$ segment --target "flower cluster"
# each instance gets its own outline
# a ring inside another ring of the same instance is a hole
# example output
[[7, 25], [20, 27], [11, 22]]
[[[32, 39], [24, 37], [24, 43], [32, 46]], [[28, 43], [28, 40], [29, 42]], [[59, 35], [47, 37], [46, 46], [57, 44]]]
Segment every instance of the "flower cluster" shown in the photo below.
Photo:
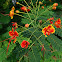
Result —
[[60, 18], [58, 19], [57, 20], [54, 24], [57, 28], [62, 28], [60, 27], [61, 25], [60, 26], [61, 22]]
[[[9, 16], [10, 16], [12, 20], [13, 18], [13, 16], [18, 14], [15, 14], [18, 13], [20, 13], [20, 11], [18, 10], [15, 11], [16, 13], [15, 12], [14, 14], [15, 7], [13, 6], [11, 9], [10, 14], [9, 12]], [[26, 9], [28, 8], [24, 6], [23, 5], [20, 9], [25, 12], [29, 12], [30, 10], [31, 9]], [[18, 2], [16, 2], [16, 4], [21, 4]], [[30, 8], [30, 7], [31, 6], [27, 7]]]
[[[23, 5], [20, 9], [25, 12], [27, 11], [28, 12], [31, 10], [29, 9], [28, 9], [24, 6]], [[16, 4], [21, 4], [18, 2], [16, 2]], [[30, 8], [30, 6], [27, 7]]]
[[[10, 38], [4, 40], [4, 41], [10, 39], [7, 47], [7, 51], [6, 54], [7, 54], [9, 46], [11, 41], [14, 40], [13, 43], [15, 43], [17, 38], [15, 38], [19, 36], [19, 35], [17, 31], [16, 32], [16, 28], [18, 28], [18, 26], [17, 22], [12, 22], [12, 27], [13, 25], [12, 30], [9, 31], [9, 34]], [[23, 40], [21, 44], [22, 49], [23, 48], [26, 48], [26, 50], [29, 44], [30, 46], [30, 43], [28, 41], [24, 40]], [[27, 25], [27, 27], [28, 27], [28, 26]], [[14, 31], [14, 29], [15, 29], [15, 30]]]
[[53, 34], [55, 32], [55, 28], [51, 25], [47, 25], [49, 26], [43, 28], [42, 31], [42, 32], [45, 36], [46, 38], [47, 36], [48, 35]]
[[54, 25], [58, 28], [62, 28], [60, 26], [62, 26], [62, 25], [60, 25], [61, 23], [60, 17], [59, 19], [56, 20], [58, 21], [55, 21], [54, 18], [53, 17], [49, 19], [46, 20], [49, 20], [52, 25], [53, 23], [52, 19], [53, 20], [56, 22], [54, 23]]
[[[48, 34], [48, 36], [51, 34], [55, 33], [55, 29], [52, 25], [52, 24], [56, 26], [58, 28], [62, 28], [60, 27], [61, 25], [60, 26], [61, 22], [60, 17], [58, 20], [57, 18], [57, 22], [56, 20], [54, 24], [52, 20], [54, 20], [53, 16], [52, 18], [47, 19], [47, 21], [48, 19], [51, 25], [49, 25], [43, 28], [42, 31], [42, 32], [45, 36], [46, 38]], [[10, 39], [8, 44], [7, 51], [8, 53], [8, 49], [11, 41], [13, 40], [13, 43], [15, 43], [17, 38], [15, 38], [19, 36], [19, 35], [17, 31], [16, 32], [16, 28], [18, 28], [19, 24], [18, 26], [17, 22], [12, 22], [12, 30], [9, 31], [9, 33]], [[31, 11], [30, 10], [30, 6], [27, 8], [26, 6], [22, 6], [20, 9], [25, 12], [21, 12], [18, 10], [16, 10], [16, 13], [15, 13], [14, 12], [15, 8], [14, 7], [14, 5], [11, 10], [9, 15], [11, 18], [12, 19], [13, 19], [14, 14], [16, 15], [20, 15], [18, 14], [17, 13], [22, 13]], [[21, 45], [21, 48], [23, 48], [27, 49], [29, 47], [27, 46], [31, 44], [27, 41], [25, 40], [24, 39], [20, 45]], [[54, 9], [55, 11], [56, 7], [57, 5], [58, 7], [58, 3], [54, 3], [52, 9]], [[40, 47], [42, 47], [41, 51], [46, 50], [44, 48], [44, 44]], [[28, 28], [30, 24], [26, 23], [28, 24], [25, 24], [25, 27]], [[42, 20], [39, 20], [40, 24], [42, 23]], [[39, 4], [43, 4], [40, 0], [39, 3]], [[16, 4], [20, 4], [18, 1]], [[44, 9], [44, 6], [42, 6], [42, 9]], [[50, 1], [52, 0], [48, 0]], [[45, 3], [45, 5], [46, 5], [46, 4]], [[29, 8], [29, 9], [28, 10], [28, 8]]]

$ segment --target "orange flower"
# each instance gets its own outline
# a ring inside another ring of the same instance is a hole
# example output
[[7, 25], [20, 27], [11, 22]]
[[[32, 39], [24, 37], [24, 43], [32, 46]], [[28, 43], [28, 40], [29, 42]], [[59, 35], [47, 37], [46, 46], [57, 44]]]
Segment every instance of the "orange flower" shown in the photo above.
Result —
[[12, 8], [13, 12], [15, 9], [14, 5]]
[[57, 20], [54, 24], [57, 28], [62, 28], [60, 27], [61, 25], [60, 26], [61, 22], [60, 18], [58, 19]]
[[7, 50], [6, 54], [8, 51], [8, 50], [11, 40], [14, 40], [13, 43], [17, 42], [16, 41], [16, 37], [18, 37], [19, 36], [17, 31], [14, 31], [13, 27], [11, 32], [10, 30], [9, 32], [9, 36], [11, 36], [11, 37], [8, 44]]
[[50, 23], [53, 24], [53, 22], [51, 20], [54, 20], [53, 16], [52, 18], [46, 20], [50, 20]]
[[15, 11], [11, 10], [9, 15], [11, 18], [12, 19], [13, 19], [14, 13], [14, 12]]
[[21, 44], [22, 49], [23, 48], [27, 48], [29, 44], [30, 45], [31, 44], [27, 41], [23, 40]]
[[43, 28], [42, 31], [42, 32], [45, 36], [46, 38], [47, 36], [48, 35], [53, 34], [55, 32], [55, 28], [51, 25], [47, 25], [49, 26]]
[[10, 30], [9, 32], [9, 36], [13, 37], [17, 37], [18, 36], [18, 32], [16, 31], [14, 31], [13, 27], [11, 32]]
[[13, 6], [9, 14], [9, 15], [11, 18], [12, 20], [14, 15], [14, 10], [15, 10], [14, 6]]
[[27, 9], [27, 8], [23, 6], [23, 7], [20, 8], [21, 10], [26, 12], [27, 10], [29, 13], [30, 9]]
[[12, 25], [16, 31], [16, 28], [18, 28], [18, 26], [17, 22], [12, 22]]

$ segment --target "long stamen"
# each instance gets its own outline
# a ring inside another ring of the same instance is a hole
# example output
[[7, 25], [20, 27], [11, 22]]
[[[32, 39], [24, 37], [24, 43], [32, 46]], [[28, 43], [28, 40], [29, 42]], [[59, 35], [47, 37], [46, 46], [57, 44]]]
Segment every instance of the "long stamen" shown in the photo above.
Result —
[[6, 55], [8, 53], [8, 49], [11, 41], [10, 39], [8, 45]]
[[16, 13], [13, 14], [20, 16], [24, 18], [29, 19], [28, 17], [23, 16]]
[[16, 41], [16, 37], [15, 40], [12, 42], [15, 43]]
[[2, 15], [7, 16], [8, 15], [9, 17], [9, 14], [5, 14], [1, 13]]
[[6, 39], [2, 41], [1, 42], [5, 41], [9, 39], [11, 38], [9, 38], [7, 39]]

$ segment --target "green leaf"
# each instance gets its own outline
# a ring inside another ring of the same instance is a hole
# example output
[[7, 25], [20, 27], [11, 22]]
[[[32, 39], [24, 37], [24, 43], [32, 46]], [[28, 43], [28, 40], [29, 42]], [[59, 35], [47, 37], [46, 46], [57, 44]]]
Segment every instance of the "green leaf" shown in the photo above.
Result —
[[[3, 62], [1, 61], [5, 60], [5, 57], [6, 59], [8, 54], [9, 55], [10, 54], [16, 45], [14, 44], [11, 45], [11, 43], [9, 46], [7, 55], [6, 55], [7, 49], [7, 47], [0, 48], [0, 61]], [[5, 45], [8, 46], [8, 45], [9, 44]]]
[[29, 61], [32, 62], [40, 62], [41, 58], [40, 52], [38, 51], [37, 46], [32, 46], [31, 51], [32, 49], [32, 51], [28, 53]]
[[29, 42], [29, 43], [33, 43], [32, 42], [30, 39], [30, 38], [20, 36], [20, 37], [17, 38], [17, 40], [19, 43], [20, 45], [24, 39], [25, 40]]
[[0, 28], [1, 30], [2, 26], [0, 23]]
[[5, 15], [0, 14], [0, 23], [4, 24], [9, 23], [10, 19], [8, 16], [3, 16]]
[[2, 48], [0, 48], [0, 62], [1, 62], [7, 57], [6, 54], [5, 50]]

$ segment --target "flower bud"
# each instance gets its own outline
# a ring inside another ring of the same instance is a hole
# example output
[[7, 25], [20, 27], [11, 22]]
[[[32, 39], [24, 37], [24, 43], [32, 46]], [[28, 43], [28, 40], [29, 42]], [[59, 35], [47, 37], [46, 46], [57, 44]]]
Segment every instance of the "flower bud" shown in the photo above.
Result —
[[44, 9], [44, 6], [42, 6], [42, 9]]
[[58, 3], [54, 3], [53, 6], [58, 6]]
[[19, 4], [19, 2], [16, 2], [16, 4]]
[[25, 24], [25, 27], [28, 28], [29, 26], [29, 24]]
[[19, 10], [14, 11], [17, 13], [19, 13]]
[[51, 8], [54, 10], [56, 10], [56, 7], [54, 6]]

